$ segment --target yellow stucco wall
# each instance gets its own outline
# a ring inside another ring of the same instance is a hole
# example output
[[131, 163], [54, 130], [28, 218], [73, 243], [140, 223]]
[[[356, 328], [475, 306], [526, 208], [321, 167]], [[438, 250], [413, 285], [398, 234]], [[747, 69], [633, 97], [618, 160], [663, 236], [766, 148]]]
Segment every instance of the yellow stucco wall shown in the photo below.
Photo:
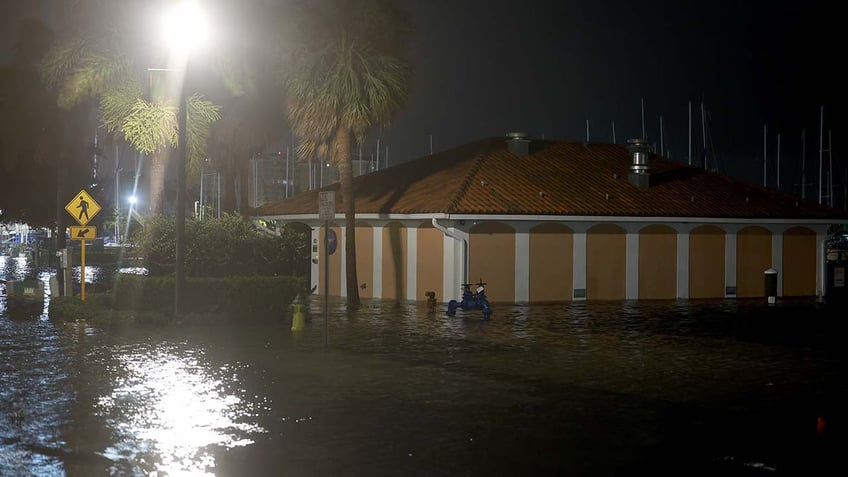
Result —
[[573, 234], [571, 229], [561, 224], [550, 223], [536, 226], [530, 232], [530, 271], [529, 298], [531, 302], [558, 301], [572, 301], [573, 289]]
[[444, 253], [444, 234], [429, 224], [424, 224], [418, 227], [418, 241], [416, 278], [417, 282], [417, 300], [426, 300], [424, 292], [431, 291], [436, 293], [437, 300], [444, 301], [444, 297], [440, 296], [443, 289]]
[[[334, 223], [330, 223], [330, 229], [335, 232], [337, 239], [336, 249], [333, 254], [329, 256], [329, 296], [341, 296], [341, 262], [342, 236], [340, 227]], [[319, 231], [319, 272], [318, 293], [323, 295], [325, 291], [324, 287], [325, 283], [324, 274], [324, 254], [325, 228], [322, 226]]]
[[696, 227], [689, 234], [689, 295], [691, 299], [706, 298], [721, 298], [725, 296], [725, 233], [721, 228], [709, 225]]
[[374, 232], [372, 227], [365, 223], [357, 223], [355, 231], [356, 235], [356, 258], [357, 276], [359, 287], [359, 294], [361, 298], [369, 298], [373, 297], [373, 248]]
[[672, 228], [665, 225], [651, 225], [640, 230], [639, 247], [639, 299], [674, 299], [677, 295], [677, 232]]
[[383, 229], [382, 268], [382, 297], [386, 299], [406, 300], [406, 294], [407, 280], [406, 276], [407, 270], [407, 230], [400, 222], [389, 222]]
[[475, 283], [481, 279], [486, 283], [486, 296], [490, 302], [500, 302], [515, 303], [515, 231], [507, 225], [500, 223], [482, 223], [471, 228], [469, 242], [469, 281]]
[[617, 225], [609, 224], [601, 224], [590, 228], [587, 233], [587, 300], [619, 300], [626, 298], [626, 231]]
[[772, 266], [772, 236], [770, 231], [762, 227], [756, 226], [750, 226], [744, 228], [737, 233], [737, 268], [736, 272], [737, 280], [737, 297], [765, 297], [764, 280], [764, 272]]
[[815, 231], [804, 227], [792, 227], [784, 232], [783, 241], [783, 296], [816, 296], [816, 285], [816, 236]]

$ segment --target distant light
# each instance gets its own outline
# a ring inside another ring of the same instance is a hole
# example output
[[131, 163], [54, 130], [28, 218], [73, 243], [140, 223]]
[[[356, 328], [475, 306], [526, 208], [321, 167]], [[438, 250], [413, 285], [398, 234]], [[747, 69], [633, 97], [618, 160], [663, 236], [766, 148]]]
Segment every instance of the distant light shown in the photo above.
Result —
[[162, 33], [167, 45], [172, 51], [186, 53], [195, 49], [207, 40], [209, 32], [209, 27], [207, 19], [197, 0], [182, 0], [165, 13], [162, 23]]
[[133, 205], [135, 205], [136, 204], [138, 200], [136, 196], [133, 195], [128, 198], [129, 203]]

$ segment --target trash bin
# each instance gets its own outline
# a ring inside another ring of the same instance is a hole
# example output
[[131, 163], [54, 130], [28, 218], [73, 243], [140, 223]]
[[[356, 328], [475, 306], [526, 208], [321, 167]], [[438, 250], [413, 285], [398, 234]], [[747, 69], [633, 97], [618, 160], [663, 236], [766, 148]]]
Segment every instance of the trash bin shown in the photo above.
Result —
[[775, 304], [776, 300], [777, 290], [777, 282], [778, 272], [775, 270], [770, 268], [764, 272], [764, 280], [765, 294], [767, 298], [769, 304]]

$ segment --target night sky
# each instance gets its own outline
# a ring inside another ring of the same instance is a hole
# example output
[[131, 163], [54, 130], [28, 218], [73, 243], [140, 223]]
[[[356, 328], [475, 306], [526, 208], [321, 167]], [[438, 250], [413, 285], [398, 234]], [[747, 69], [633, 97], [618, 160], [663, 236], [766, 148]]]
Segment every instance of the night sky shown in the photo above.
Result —
[[[612, 141], [611, 121], [615, 121], [617, 142], [641, 135], [640, 100], [644, 98], [646, 133], [659, 150], [659, 115], [663, 115], [664, 151], [674, 159], [688, 161], [688, 100], [693, 104], [694, 157], [700, 159], [700, 101], [708, 110], [713, 168], [747, 180], [762, 183], [763, 126], [768, 125], [769, 186], [774, 186], [777, 133], [781, 133], [781, 188], [799, 194], [801, 130], [807, 128], [808, 181], [813, 181], [818, 160], [819, 107], [825, 106], [825, 128], [832, 128], [836, 182], [841, 182], [844, 123], [840, 76], [836, 72], [841, 59], [839, 15], [823, 1], [730, 1], [690, 2], [668, 1], [590, 1], [406, 0], [416, 29], [409, 49], [416, 75], [407, 107], [387, 129], [375, 131], [362, 153], [367, 157], [373, 154], [377, 137], [388, 150], [391, 164], [429, 154], [431, 134], [435, 152], [478, 139], [520, 130], [545, 139], [585, 139], [588, 119], [591, 141]], [[0, 33], [3, 61], [8, 60], [10, 43], [23, 16], [49, 17], [49, 0], [26, 2], [3, 0]], [[808, 196], [815, 193], [811, 184]]]

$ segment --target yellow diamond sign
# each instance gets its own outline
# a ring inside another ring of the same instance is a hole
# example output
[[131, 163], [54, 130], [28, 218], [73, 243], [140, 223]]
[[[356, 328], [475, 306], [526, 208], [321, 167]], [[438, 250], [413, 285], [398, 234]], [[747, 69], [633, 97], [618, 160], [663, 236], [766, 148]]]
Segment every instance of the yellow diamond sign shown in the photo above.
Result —
[[83, 189], [65, 206], [65, 210], [82, 226], [86, 225], [101, 209], [98, 203]]

